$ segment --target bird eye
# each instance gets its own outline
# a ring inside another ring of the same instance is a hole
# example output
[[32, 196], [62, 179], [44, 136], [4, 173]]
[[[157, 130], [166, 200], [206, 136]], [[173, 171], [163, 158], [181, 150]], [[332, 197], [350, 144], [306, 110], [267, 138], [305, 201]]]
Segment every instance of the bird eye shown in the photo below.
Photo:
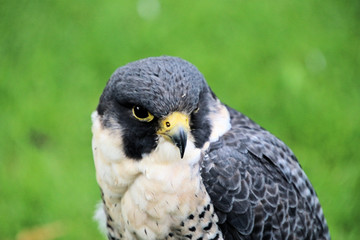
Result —
[[153, 115], [149, 113], [146, 109], [140, 106], [134, 106], [132, 109], [132, 110], [134, 117], [141, 121], [148, 122], [152, 121], [154, 117]]

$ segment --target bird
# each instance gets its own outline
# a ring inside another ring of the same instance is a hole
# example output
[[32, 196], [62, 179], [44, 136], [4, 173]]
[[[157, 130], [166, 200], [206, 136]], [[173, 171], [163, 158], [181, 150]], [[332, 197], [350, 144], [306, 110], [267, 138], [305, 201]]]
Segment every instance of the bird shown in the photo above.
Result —
[[97, 180], [102, 197], [96, 214], [109, 240], [130, 239], [193, 239], [198, 240], [213, 239], [239, 240], [268, 239], [330, 239], [329, 229], [317, 195], [308, 178], [294, 154], [287, 145], [248, 117], [220, 101], [207, 83], [201, 72], [191, 63], [178, 57], [161, 56], [146, 58], [131, 62], [119, 68], [111, 75], [101, 95], [96, 109], [92, 114], [92, 148]]

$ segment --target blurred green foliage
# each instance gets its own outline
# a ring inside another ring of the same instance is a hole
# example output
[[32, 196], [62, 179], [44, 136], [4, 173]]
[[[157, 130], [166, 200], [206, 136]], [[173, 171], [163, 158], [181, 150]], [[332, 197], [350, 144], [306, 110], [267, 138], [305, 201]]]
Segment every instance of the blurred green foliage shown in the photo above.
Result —
[[325, 1], [247, 0], [230, 1], [168, 1], [162, 0], [114, 1], [41, 1], [7, 0], [0, 3], [0, 239], [13, 239], [24, 230], [60, 221], [63, 226], [63, 236], [57, 239], [103, 239], [92, 219], [94, 207], [100, 196], [95, 177], [91, 148], [90, 114], [95, 109], [100, 95], [110, 75], [117, 67], [138, 59], [150, 56], [168, 55], [179, 56], [195, 64], [205, 76], [213, 90], [224, 102], [246, 114], [286, 142], [294, 151], [317, 191], [327, 219], [333, 239], [358, 239], [360, 232], [359, 186], [360, 182], [359, 142], [360, 136], [360, 1]]

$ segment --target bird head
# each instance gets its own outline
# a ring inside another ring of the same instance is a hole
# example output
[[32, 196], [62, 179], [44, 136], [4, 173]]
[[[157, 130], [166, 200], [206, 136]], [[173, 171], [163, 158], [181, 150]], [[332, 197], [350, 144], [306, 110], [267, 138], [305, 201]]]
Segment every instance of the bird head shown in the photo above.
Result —
[[180, 159], [184, 156], [189, 140], [197, 148], [201, 148], [210, 138], [213, 124], [210, 115], [215, 106], [219, 102], [208, 86], [203, 76], [196, 67], [183, 59], [172, 57], [153, 57], [130, 63], [117, 69], [110, 78], [101, 96], [97, 111], [102, 127], [109, 130], [117, 129], [118, 135], [114, 137], [120, 138], [122, 151], [127, 158], [139, 160], [156, 149], [160, 142], [170, 143], [178, 148]]

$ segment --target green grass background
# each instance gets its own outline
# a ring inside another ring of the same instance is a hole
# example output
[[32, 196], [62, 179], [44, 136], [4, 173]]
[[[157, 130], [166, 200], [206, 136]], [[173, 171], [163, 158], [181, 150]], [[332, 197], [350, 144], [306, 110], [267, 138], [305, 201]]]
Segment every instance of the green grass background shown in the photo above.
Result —
[[49, 223], [60, 222], [63, 226], [61, 239], [103, 239], [92, 219], [94, 206], [100, 198], [95, 176], [91, 150], [90, 114], [95, 108], [108, 78], [117, 67], [138, 59], [150, 56], [171, 55], [182, 57], [196, 65], [204, 75], [212, 88], [222, 101], [246, 114], [286, 142], [294, 151], [317, 191], [325, 213], [333, 239], [358, 239], [360, 218], [360, 164], [359, 160], [360, 124], [360, 1], [318, 0], [289, 1], [283, 0], [176, 1], [154, 0], [126, 1], [65, 0], [61, 1], [6, 1], [0, 2], [0, 239], [14, 239], [22, 231], [43, 226]]

